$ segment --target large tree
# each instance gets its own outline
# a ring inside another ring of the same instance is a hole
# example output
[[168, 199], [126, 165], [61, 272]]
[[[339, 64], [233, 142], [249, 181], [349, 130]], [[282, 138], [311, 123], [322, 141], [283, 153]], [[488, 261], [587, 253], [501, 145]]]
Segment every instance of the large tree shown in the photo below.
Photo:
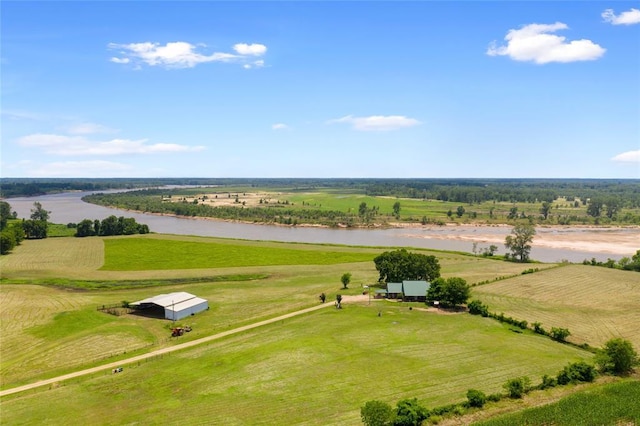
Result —
[[518, 224], [512, 229], [512, 234], [506, 237], [505, 241], [505, 245], [511, 252], [513, 257], [518, 258], [520, 262], [528, 262], [530, 253], [532, 247], [531, 244], [536, 233], [535, 227], [533, 225], [525, 224]]
[[470, 288], [465, 279], [454, 277], [446, 279], [442, 278], [438, 278], [433, 281], [428, 289], [426, 298], [428, 302], [432, 302], [437, 301], [444, 306], [454, 306], [465, 304], [470, 296]]
[[404, 280], [421, 280], [432, 281], [440, 276], [440, 266], [436, 256], [407, 252], [406, 248], [398, 250], [385, 252], [374, 258], [375, 267], [379, 272], [379, 281], [392, 282], [400, 282]]
[[0, 201], [0, 230], [4, 229], [6, 227], [8, 220], [11, 216], [11, 208], [10, 204], [4, 201]]
[[363, 423], [367, 426], [391, 426], [393, 421], [394, 412], [392, 407], [388, 404], [381, 401], [373, 400], [367, 402], [361, 409], [361, 418]]
[[48, 215], [52, 212], [46, 210], [42, 207], [41, 203], [37, 202], [34, 202], [34, 207], [35, 208], [31, 209], [31, 214], [30, 218], [35, 221], [48, 221], [50, 216]]

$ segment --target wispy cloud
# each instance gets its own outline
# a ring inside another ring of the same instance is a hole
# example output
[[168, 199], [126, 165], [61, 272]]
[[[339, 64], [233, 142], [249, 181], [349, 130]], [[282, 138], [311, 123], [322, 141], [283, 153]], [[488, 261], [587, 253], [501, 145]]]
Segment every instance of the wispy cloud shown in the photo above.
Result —
[[85, 122], [69, 126], [67, 129], [68, 133], [76, 135], [83, 135], [101, 133], [113, 133], [118, 131], [96, 123]]
[[640, 150], [637, 150], [633, 151], [628, 151], [617, 155], [612, 158], [611, 160], [616, 162], [627, 163], [635, 163], [640, 164]]
[[411, 118], [396, 115], [388, 116], [382, 116], [378, 115], [365, 117], [356, 117], [349, 115], [341, 118], [333, 119], [328, 121], [329, 124], [338, 123], [346, 123], [351, 124], [353, 129], [363, 131], [387, 131], [416, 126], [420, 124], [418, 120]]
[[291, 128], [287, 125], [283, 123], [277, 123], [275, 124], [274, 124], [270, 127], [274, 130], [286, 130]]
[[118, 50], [120, 56], [113, 56], [109, 61], [120, 64], [132, 64], [139, 68], [144, 64], [150, 66], [159, 66], [167, 68], [192, 68], [199, 64], [212, 62], [239, 63], [253, 67], [263, 66], [265, 61], [257, 61], [253, 58], [264, 55], [268, 48], [262, 44], [251, 44], [239, 43], [233, 46], [234, 53], [226, 52], [215, 52], [208, 54], [198, 52], [199, 48], [206, 48], [205, 44], [194, 45], [188, 42], [179, 41], [162, 44], [149, 42], [125, 44], [109, 43], [108, 48], [112, 50]]
[[601, 15], [605, 22], [611, 23], [613, 25], [631, 25], [640, 23], [640, 9], [631, 8], [630, 10], [623, 12], [616, 16], [613, 9], [606, 9]]
[[67, 156], [79, 156], [83, 155], [100, 156], [106, 156], [132, 154], [170, 153], [200, 151], [206, 149], [202, 146], [190, 146], [184, 145], [163, 143], [149, 144], [146, 139], [139, 140], [115, 139], [104, 141], [96, 141], [90, 140], [83, 136], [73, 136], [49, 134], [33, 134], [19, 138], [18, 143], [25, 147], [35, 147], [43, 149], [48, 154]]
[[591, 41], [586, 39], [567, 41], [565, 37], [552, 34], [557, 31], [569, 29], [567, 25], [560, 22], [552, 24], [530, 24], [517, 29], [510, 29], [504, 39], [507, 45], [498, 46], [495, 41], [491, 43], [486, 53], [490, 56], [507, 56], [516, 61], [530, 61], [539, 64], [544, 64], [554, 62], [566, 63], [571, 62], [593, 60], [600, 58], [607, 50]]

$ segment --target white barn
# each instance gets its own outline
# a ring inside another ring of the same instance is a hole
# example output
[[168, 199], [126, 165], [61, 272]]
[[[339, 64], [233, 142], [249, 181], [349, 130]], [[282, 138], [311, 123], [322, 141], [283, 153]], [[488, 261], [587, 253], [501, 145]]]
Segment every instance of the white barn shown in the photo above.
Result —
[[208, 309], [208, 301], [186, 292], [174, 292], [176, 293], [163, 294], [152, 297], [131, 303], [129, 305], [139, 310], [148, 309], [154, 309], [162, 308], [164, 311], [164, 318], [171, 320], [178, 320]]

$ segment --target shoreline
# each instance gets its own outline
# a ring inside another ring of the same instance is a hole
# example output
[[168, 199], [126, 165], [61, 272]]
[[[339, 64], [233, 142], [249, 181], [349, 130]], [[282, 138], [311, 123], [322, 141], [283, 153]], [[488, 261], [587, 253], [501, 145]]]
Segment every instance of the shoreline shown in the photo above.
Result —
[[[462, 223], [448, 223], [443, 225], [412, 223], [392, 222], [382, 225], [347, 227], [332, 227], [320, 224], [302, 224], [292, 225], [223, 219], [208, 217], [187, 217], [173, 214], [144, 212], [132, 210], [124, 210], [130, 212], [135, 213], [195, 220], [200, 220], [288, 228], [311, 228], [346, 230], [374, 230], [391, 229], [408, 232], [402, 235], [409, 238], [460, 241], [478, 245], [478, 249], [486, 248], [490, 245], [497, 245], [499, 249], [503, 249], [505, 237], [509, 235], [514, 225], [510, 224]], [[533, 241], [533, 247], [579, 251], [599, 252], [606, 255], [630, 256], [640, 249], [640, 225], [549, 225], [536, 225], [536, 234]]]

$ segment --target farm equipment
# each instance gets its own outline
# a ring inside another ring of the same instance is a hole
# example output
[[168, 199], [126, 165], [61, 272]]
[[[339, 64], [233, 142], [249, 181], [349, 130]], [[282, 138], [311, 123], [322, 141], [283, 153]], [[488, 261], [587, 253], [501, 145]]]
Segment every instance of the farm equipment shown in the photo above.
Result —
[[184, 335], [185, 332], [189, 332], [193, 330], [192, 329], [190, 326], [185, 326], [187, 327], [176, 327], [172, 328], [172, 337], [176, 337]]

